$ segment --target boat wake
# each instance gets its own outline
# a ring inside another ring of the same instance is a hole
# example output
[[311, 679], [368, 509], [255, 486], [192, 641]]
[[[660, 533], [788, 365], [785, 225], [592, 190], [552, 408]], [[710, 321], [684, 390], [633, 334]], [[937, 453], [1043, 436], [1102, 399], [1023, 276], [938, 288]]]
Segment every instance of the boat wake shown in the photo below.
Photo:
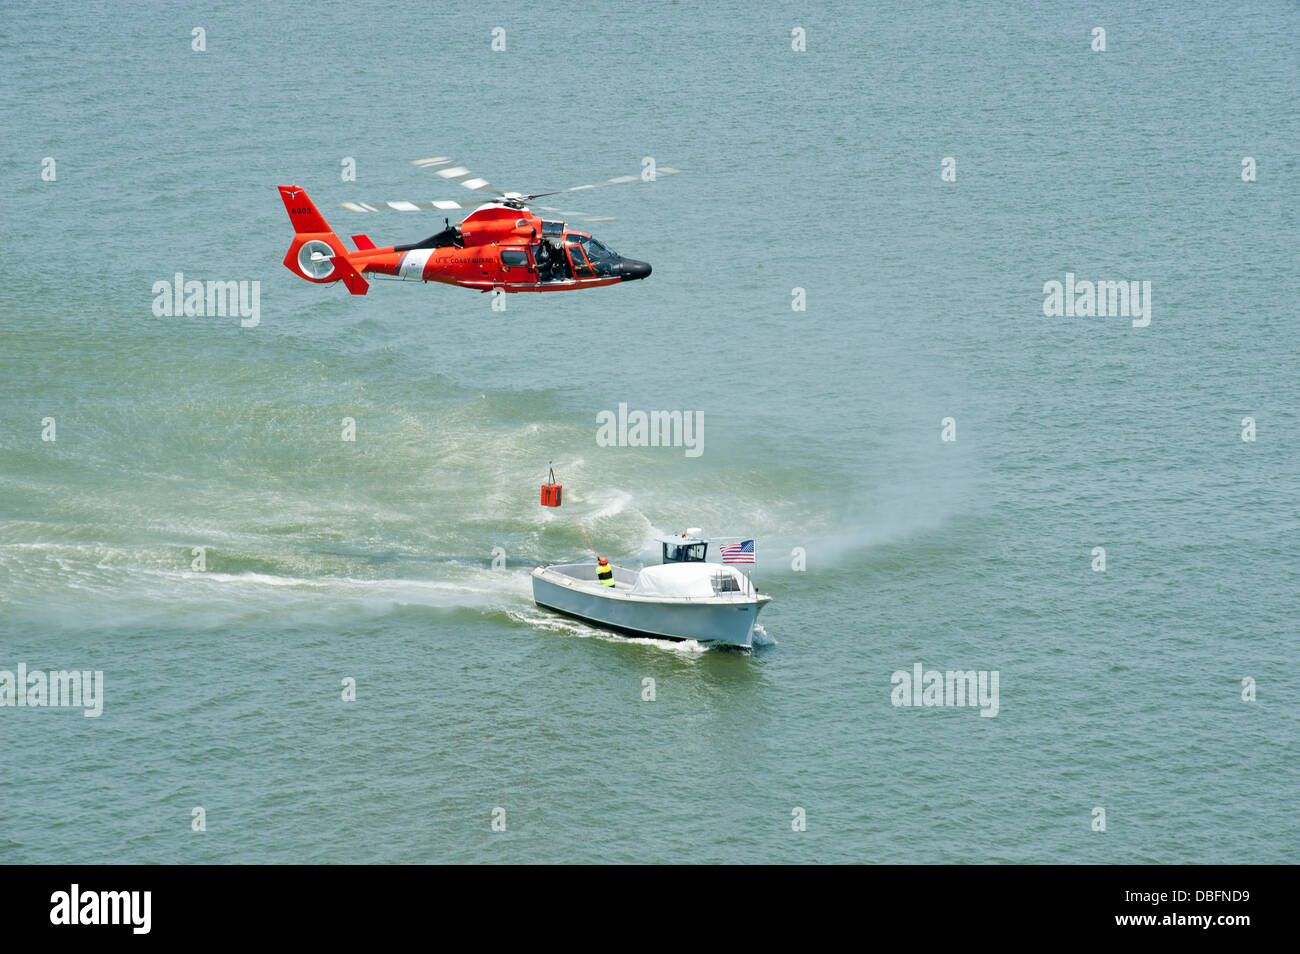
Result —
[[694, 657], [713, 651], [711, 647], [692, 639], [678, 641], [643, 637], [630, 637], [585, 624], [581, 621], [551, 613], [535, 607], [524, 611], [510, 610], [507, 614], [512, 620], [542, 631], [612, 643], [641, 645], [687, 658]]

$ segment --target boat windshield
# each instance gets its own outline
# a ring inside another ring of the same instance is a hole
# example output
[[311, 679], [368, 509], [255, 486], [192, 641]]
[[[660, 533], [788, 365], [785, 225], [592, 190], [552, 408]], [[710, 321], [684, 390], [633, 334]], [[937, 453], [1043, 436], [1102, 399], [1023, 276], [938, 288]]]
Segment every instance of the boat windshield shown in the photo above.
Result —
[[706, 554], [707, 543], [702, 542], [692, 543], [663, 542], [663, 563], [690, 562], [704, 562]]

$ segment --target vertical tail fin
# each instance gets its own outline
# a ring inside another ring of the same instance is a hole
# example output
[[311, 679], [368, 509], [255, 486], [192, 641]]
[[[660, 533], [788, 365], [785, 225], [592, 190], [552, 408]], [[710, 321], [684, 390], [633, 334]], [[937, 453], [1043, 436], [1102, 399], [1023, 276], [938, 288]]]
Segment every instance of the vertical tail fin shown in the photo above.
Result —
[[348, 255], [345, 247], [302, 188], [296, 186], [279, 186], [279, 191], [295, 231], [295, 237], [284, 259], [284, 265], [298, 276], [314, 283], [327, 283], [343, 280], [351, 295], [364, 295], [370, 286]]
[[294, 185], [279, 187], [279, 191], [296, 233], [333, 233], [332, 229], [302, 188]]

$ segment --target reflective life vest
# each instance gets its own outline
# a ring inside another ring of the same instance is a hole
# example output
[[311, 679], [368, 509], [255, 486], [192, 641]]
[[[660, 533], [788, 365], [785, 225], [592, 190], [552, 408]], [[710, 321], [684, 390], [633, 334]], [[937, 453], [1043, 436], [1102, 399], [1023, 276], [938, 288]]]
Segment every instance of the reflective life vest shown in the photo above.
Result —
[[607, 563], [597, 567], [597, 578], [602, 585], [607, 586], [614, 586], [613, 566]]

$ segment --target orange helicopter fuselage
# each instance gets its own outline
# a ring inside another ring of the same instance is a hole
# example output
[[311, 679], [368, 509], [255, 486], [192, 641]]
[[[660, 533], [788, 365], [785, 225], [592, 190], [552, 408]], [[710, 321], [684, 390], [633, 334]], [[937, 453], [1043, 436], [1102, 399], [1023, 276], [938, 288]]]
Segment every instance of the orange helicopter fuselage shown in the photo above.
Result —
[[377, 248], [365, 234], [352, 236], [356, 249], [349, 251], [303, 191], [296, 186], [280, 186], [280, 192], [295, 229], [295, 238], [284, 260], [285, 266], [309, 282], [327, 284], [342, 280], [353, 294], [365, 294], [369, 286], [367, 276], [381, 275], [403, 280], [445, 283], [484, 291], [525, 292], [561, 291], [603, 286], [649, 276], [650, 265], [620, 257], [584, 233], [567, 231], [562, 222], [546, 222], [528, 209], [502, 204], [488, 204], [472, 212], [456, 227], [451, 226], [421, 242]]

